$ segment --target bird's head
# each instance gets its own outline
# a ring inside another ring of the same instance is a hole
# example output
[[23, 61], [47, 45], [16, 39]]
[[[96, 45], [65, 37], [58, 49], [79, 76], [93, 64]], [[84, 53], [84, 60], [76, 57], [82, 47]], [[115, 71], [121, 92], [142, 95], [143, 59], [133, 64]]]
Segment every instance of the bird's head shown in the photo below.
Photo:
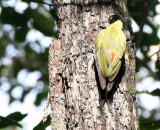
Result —
[[122, 29], [126, 28], [125, 27], [125, 23], [124, 19], [121, 15], [117, 14], [113, 15], [111, 15], [108, 20], [109, 23], [112, 24], [116, 22], [117, 22], [119, 25], [121, 21], [122, 24]]

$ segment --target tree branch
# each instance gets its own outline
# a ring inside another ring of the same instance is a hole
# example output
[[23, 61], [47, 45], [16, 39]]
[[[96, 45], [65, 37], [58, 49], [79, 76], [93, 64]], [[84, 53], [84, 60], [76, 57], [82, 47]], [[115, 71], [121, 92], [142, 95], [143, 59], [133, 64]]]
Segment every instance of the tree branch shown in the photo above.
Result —
[[140, 124], [142, 125], [148, 125], [160, 123], [160, 120], [156, 121], [144, 122]]
[[147, 15], [148, 14], [147, 5], [148, 0], [143, 0], [143, 5], [142, 16], [140, 24], [140, 30], [138, 34], [138, 38], [137, 38], [135, 46], [136, 46], [136, 50], [137, 50], [141, 43], [143, 36], [143, 29]]
[[137, 66], [137, 72], [139, 68], [141, 66], [143, 66], [149, 70], [153, 76], [157, 77], [157, 76], [150, 68], [146, 63], [148, 59], [149, 59], [154, 55], [160, 52], [160, 47], [159, 50], [154, 53], [147, 58], [143, 60], [142, 60], [137, 57], [137, 58], [140, 62], [140, 64], [141, 65]]
[[[147, 59], [152, 57], [154, 55], [158, 53], [159, 51], [160, 53], [160, 47], [158, 51], [157, 51], [147, 58]], [[146, 60], [145, 59], [145, 61], [146, 61]]]
[[136, 46], [136, 51], [138, 49], [141, 43], [143, 36], [143, 28], [145, 24], [146, 18], [149, 10], [157, 0], [154, 0], [148, 8], [147, 9], [148, 4], [148, 0], [143, 0], [143, 5], [142, 16], [140, 24], [140, 30], [138, 34], [138, 38], [137, 38], [135, 46]]
[[149, 60], [151, 57], [159, 52], [160, 52], [160, 47], [159, 50], [154, 53], [142, 61], [142, 62], [146, 64], [147, 60]]

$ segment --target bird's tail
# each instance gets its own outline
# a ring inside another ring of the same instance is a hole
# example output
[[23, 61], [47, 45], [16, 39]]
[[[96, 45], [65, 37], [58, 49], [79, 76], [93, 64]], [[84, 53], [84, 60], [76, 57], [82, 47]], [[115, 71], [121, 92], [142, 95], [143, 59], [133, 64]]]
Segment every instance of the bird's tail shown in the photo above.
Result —
[[107, 87], [107, 91], [110, 91], [112, 88], [114, 84], [114, 81], [110, 82], [108, 82]]

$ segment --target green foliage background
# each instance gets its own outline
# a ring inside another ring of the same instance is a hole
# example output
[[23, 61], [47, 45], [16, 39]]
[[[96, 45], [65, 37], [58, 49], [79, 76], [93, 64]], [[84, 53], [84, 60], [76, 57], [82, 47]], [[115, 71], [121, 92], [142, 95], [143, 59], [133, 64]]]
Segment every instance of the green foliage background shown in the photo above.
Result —
[[[19, 101], [23, 102], [25, 98], [32, 90], [36, 90], [38, 92], [34, 104], [37, 106], [41, 105], [42, 100], [47, 98], [48, 87], [49, 83], [48, 76], [48, 48], [42, 46], [40, 40], [35, 41], [34, 43], [27, 40], [27, 36], [28, 32], [34, 29], [40, 32], [45, 36], [53, 37], [57, 37], [56, 20], [56, 9], [52, 7], [52, 11], [45, 4], [37, 4], [36, 8], [32, 8], [31, 4], [34, 4], [28, 0], [20, 0], [24, 2], [29, 6], [22, 12], [16, 11], [15, 7], [10, 7], [6, 6], [6, 1], [1, 1], [0, 4], [1, 15], [0, 16], [0, 86], [5, 82], [9, 83], [11, 87], [6, 91], [10, 98], [9, 103], [10, 104], [15, 101], [19, 100]], [[143, 55], [142, 59], [136, 58], [136, 71], [139, 72], [142, 67], [146, 67], [148, 74], [146, 77], [151, 77], [158, 82], [160, 79], [160, 53], [154, 54], [159, 56], [155, 64], [156, 68], [156, 72], [152, 71], [152, 70], [148, 64], [152, 59], [148, 56], [149, 47], [153, 45], [159, 45], [159, 39], [157, 35], [159, 29], [159, 25], [153, 22], [155, 16], [159, 15], [156, 11], [156, 6], [160, 3], [155, 0], [147, 0], [147, 14], [145, 25], [148, 25], [152, 30], [151, 34], [144, 32], [142, 40], [140, 45], [138, 48]], [[146, 117], [144, 116], [145, 108], [139, 103], [139, 111], [140, 109], [139, 118], [140, 128], [146, 130], [156, 129], [160, 128], [160, 125], [157, 123], [160, 119], [155, 118], [156, 114], [160, 112], [159, 108], [156, 108], [150, 112], [150, 116]], [[35, 86], [27, 86], [18, 82], [17, 77], [19, 72], [24, 69], [30, 72], [40, 72], [41, 76], [37, 82], [43, 83], [43, 87]], [[128, 7], [130, 16], [139, 26], [142, 19], [143, 7], [143, 2], [146, 0], [128, 0]], [[23, 90], [22, 94], [20, 98], [15, 98], [12, 94], [13, 89], [20, 86]], [[160, 89], [157, 88], [151, 92], [143, 91], [145, 92], [137, 92], [137, 94], [145, 93], [149, 94], [153, 96], [160, 96]], [[13, 56], [8, 56], [9, 46], [13, 46], [17, 53], [13, 54]], [[12, 62], [9, 64], [4, 64], [3, 59], [7, 58]], [[141, 82], [145, 78], [137, 75], [137, 82]], [[136, 31], [134, 41], [136, 43], [139, 34], [140, 33]], [[151, 122], [153, 123], [144, 124], [144, 122]], [[50, 3], [54, 2], [53, 0], [49, 0]], [[37, 51], [36, 47], [41, 48]], [[12, 123], [8, 125], [13, 125]], [[23, 113], [21, 116], [23, 117]], [[0, 90], [1, 91], [5, 90]]]

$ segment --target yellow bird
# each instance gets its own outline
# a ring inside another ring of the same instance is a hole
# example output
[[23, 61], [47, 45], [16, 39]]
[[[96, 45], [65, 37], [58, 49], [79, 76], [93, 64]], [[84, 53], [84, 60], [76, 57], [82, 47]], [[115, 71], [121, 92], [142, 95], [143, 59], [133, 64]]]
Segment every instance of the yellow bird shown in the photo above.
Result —
[[110, 26], [106, 29], [101, 30], [98, 35], [96, 40], [95, 47], [95, 56], [96, 66], [100, 83], [102, 89], [105, 89], [107, 85], [107, 91], [110, 91], [112, 88], [114, 84], [114, 80], [119, 71], [122, 62], [121, 60], [126, 48], [126, 37], [122, 29], [124, 28], [124, 23], [122, 17], [119, 15], [112, 15], [109, 19]]

